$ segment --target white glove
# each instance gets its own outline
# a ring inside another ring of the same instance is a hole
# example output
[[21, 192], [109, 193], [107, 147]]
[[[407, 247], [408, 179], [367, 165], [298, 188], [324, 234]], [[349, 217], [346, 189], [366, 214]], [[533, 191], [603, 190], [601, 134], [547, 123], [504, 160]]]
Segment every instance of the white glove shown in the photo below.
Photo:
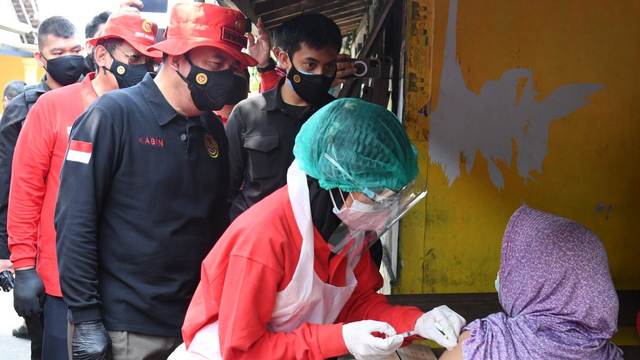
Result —
[[[359, 360], [383, 360], [397, 350], [403, 342], [404, 338], [396, 333], [395, 329], [387, 323], [378, 321], [368, 320], [365, 320], [343, 325], [342, 330], [343, 337], [347, 348], [354, 357]], [[385, 334], [386, 338], [379, 338], [370, 334], [374, 332], [379, 332]]]
[[435, 341], [442, 346], [450, 350], [457, 345], [457, 341], [462, 328], [466, 325], [466, 320], [458, 314], [445, 305], [441, 305], [426, 313], [417, 320], [415, 325], [415, 329], [420, 336]]

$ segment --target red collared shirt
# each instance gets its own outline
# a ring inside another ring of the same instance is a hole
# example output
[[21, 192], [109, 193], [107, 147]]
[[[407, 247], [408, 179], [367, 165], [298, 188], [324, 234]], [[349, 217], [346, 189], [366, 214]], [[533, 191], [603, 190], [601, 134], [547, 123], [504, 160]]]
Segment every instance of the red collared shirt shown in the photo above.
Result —
[[43, 94], [29, 112], [17, 142], [13, 159], [7, 226], [9, 236], [8, 241], [12, 261], [15, 268], [34, 266], [37, 257], [37, 271], [44, 283], [46, 293], [55, 296], [62, 296], [60, 290], [56, 252], [56, 235], [53, 222], [59, 183], [60, 171], [66, 152], [70, 130], [76, 119], [98, 96], [91, 83], [96, 73], [89, 73], [82, 82], [66, 86]]

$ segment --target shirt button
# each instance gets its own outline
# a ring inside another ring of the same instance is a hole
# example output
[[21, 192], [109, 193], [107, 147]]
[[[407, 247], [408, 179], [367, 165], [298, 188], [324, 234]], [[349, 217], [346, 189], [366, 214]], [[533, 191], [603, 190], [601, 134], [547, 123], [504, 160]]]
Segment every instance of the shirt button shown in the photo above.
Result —
[[181, 134], [180, 138], [182, 141], [186, 141], [187, 139], [187, 135], [185, 134]]

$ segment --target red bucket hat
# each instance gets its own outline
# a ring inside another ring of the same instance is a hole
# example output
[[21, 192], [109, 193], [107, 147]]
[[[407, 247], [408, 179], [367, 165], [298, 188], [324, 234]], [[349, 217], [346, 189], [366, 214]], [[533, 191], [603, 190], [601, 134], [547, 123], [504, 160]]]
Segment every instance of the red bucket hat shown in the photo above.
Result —
[[139, 13], [125, 12], [121, 12], [110, 15], [104, 27], [101, 35], [97, 37], [88, 40], [89, 43], [96, 47], [97, 42], [102, 39], [115, 38], [123, 39], [138, 51], [148, 57], [154, 58], [159, 61], [162, 59], [162, 53], [159, 51], [150, 51], [146, 48], [156, 43], [156, 36], [158, 28], [157, 24], [149, 20], [142, 18]]
[[169, 25], [165, 31], [166, 40], [149, 47], [149, 50], [157, 50], [170, 55], [182, 55], [194, 48], [204, 46], [214, 47], [226, 52], [241, 63], [240, 70], [249, 66], [257, 66], [257, 61], [249, 55], [240, 51], [247, 46], [247, 37], [245, 36], [247, 20], [245, 16], [239, 11], [207, 3], [177, 3], [172, 10]]

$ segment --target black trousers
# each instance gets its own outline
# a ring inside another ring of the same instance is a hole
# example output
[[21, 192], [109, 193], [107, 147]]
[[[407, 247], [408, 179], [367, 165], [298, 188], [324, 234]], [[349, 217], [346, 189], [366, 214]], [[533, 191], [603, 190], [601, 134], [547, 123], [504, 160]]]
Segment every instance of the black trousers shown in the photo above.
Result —
[[29, 337], [31, 341], [31, 360], [41, 360], [42, 354], [43, 328], [43, 324], [42, 313], [37, 315], [28, 317], [23, 317], [25, 321], [27, 328]]

